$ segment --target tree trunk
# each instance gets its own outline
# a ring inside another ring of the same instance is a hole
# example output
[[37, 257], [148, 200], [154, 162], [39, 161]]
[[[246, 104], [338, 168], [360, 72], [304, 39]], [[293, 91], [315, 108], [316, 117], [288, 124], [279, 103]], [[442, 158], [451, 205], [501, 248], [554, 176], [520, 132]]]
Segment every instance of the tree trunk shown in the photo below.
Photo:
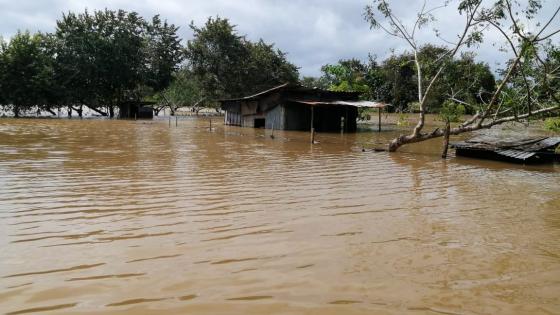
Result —
[[450, 122], [448, 121], [447, 120], [445, 128], [443, 145], [442, 158], [445, 159], [447, 158], [449, 142], [450, 132]]
[[109, 115], [107, 113], [100, 110], [94, 107], [91, 107], [87, 105], [85, 106], [87, 107], [93, 111], [105, 117]]
[[[513, 121], [521, 121], [535, 115], [543, 114], [556, 111], [560, 111], [560, 105], [533, 111], [531, 115], [527, 114], [500, 118], [484, 124], [477, 123], [476, 120], [472, 120], [467, 123], [454, 128], [450, 128], [449, 135], [457, 135], [478, 130], [491, 128], [494, 126]], [[389, 146], [389, 152], [396, 152], [402, 145], [420, 142], [431, 139], [444, 136], [445, 132], [438, 128], [430, 133], [420, 133], [417, 135], [402, 135], [392, 140]]]
[[82, 118], [82, 114], [83, 110], [82, 111], [82, 107], [80, 104], [80, 106], [81, 107], [75, 108], [71, 106], [70, 109], [70, 114], [72, 111], [76, 111], [77, 112], [79, 117]]
[[114, 108], [111, 104], [109, 107], [109, 116], [111, 119], [114, 118]]
[[52, 109], [48, 108], [46, 110], [53, 116], [57, 116], [57, 115]]
[[14, 116], [15, 118], [19, 118], [20, 116], [19, 110], [19, 106], [15, 105], [14, 106], [13, 110]]

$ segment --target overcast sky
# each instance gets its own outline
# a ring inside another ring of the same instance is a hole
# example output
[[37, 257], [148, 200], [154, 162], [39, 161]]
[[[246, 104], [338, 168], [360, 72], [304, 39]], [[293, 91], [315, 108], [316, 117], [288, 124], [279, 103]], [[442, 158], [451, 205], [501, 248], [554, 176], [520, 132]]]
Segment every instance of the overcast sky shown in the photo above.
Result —
[[[298, 66], [302, 75], [319, 75], [321, 66], [328, 63], [335, 63], [340, 59], [353, 57], [365, 60], [370, 52], [380, 59], [386, 57], [392, 49], [400, 51], [406, 47], [404, 43], [381, 32], [370, 30], [368, 24], [363, 17], [364, 7], [371, 2], [366, 0], [174, 0], [0, 0], [0, 35], [7, 39], [19, 29], [23, 30], [52, 32], [55, 28], [55, 22], [63, 12], [72, 11], [82, 12], [86, 7], [91, 10], [109, 8], [136, 11], [146, 18], [159, 14], [170, 22], [181, 27], [180, 32], [182, 38], [187, 39], [193, 37], [188, 25], [192, 21], [201, 26], [209, 16], [227, 17], [236, 25], [239, 32], [254, 41], [261, 38], [288, 53], [289, 60]], [[456, 2], [449, 7], [436, 12], [439, 20], [436, 26], [446, 32], [449, 39], [461, 29], [462, 18], [456, 13]], [[494, 69], [505, 57], [490, 45], [500, 36], [491, 33], [487, 37], [488, 43], [477, 49], [478, 59], [489, 63]], [[411, 20], [422, 4], [422, 0], [393, 0], [396, 9], [405, 20]], [[539, 19], [546, 20], [558, 4], [558, 0], [548, 0]], [[432, 33], [430, 28], [425, 30], [422, 38], [433, 41]], [[554, 20], [552, 29], [560, 27], [560, 16]], [[435, 3], [439, 0], [429, 0], [428, 3]], [[555, 41], [559, 42], [559, 36], [555, 36]]]

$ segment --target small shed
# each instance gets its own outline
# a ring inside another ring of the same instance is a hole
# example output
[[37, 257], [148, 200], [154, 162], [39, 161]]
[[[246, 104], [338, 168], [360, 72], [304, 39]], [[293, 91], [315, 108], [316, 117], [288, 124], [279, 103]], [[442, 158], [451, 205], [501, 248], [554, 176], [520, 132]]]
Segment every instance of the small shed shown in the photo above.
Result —
[[119, 105], [119, 118], [124, 119], [153, 119], [153, 106], [156, 102], [134, 101], [127, 101], [129, 102], [124, 102]]
[[338, 92], [306, 87], [290, 84], [284, 84], [274, 88], [246, 97], [234, 99], [220, 100], [221, 107], [225, 112], [225, 125], [283, 130], [293, 130], [325, 132], [355, 132], [357, 128], [358, 108], [384, 108], [385, 104], [374, 102], [360, 101], [360, 92]]

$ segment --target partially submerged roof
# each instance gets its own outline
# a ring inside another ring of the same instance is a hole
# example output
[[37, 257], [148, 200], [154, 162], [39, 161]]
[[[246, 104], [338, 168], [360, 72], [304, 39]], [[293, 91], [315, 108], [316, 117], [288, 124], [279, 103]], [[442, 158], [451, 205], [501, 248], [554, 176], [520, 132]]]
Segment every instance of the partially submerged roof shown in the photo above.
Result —
[[522, 161], [527, 161], [540, 155], [550, 153], [546, 151], [554, 150], [560, 143], [560, 137], [538, 137], [519, 139], [501, 139], [485, 137], [478, 137], [466, 141], [452, 144], [459, 154], [470, 152], [469, 155], [473, 156], [479, 153], [490, 152], [500, 156]]

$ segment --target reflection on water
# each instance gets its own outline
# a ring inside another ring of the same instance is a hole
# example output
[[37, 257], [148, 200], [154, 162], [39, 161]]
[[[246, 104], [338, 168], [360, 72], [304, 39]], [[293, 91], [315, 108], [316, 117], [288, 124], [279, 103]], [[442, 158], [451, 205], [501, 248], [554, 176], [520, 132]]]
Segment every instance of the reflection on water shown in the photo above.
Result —
[[370, 148], [386, 142], [396, 133], [318, 134], [319, 145], [310, 146], [308, 133], [277, 132], [272, 140], [268, 131], [215, 125], [211, 133], [205, 120], [188, 120], [170, 128], [166, 122], [31, 120], [0, 120], [0, 310], [8, 314], [52, 312], [60, 314], [354, 314], [550, 314], [560, 312], [560, 173], [557, 166], [523, 166], [458, 158], [439, 160], [440, 141], [412, 145], [397, 154], [362, 152], [362, 147]]

